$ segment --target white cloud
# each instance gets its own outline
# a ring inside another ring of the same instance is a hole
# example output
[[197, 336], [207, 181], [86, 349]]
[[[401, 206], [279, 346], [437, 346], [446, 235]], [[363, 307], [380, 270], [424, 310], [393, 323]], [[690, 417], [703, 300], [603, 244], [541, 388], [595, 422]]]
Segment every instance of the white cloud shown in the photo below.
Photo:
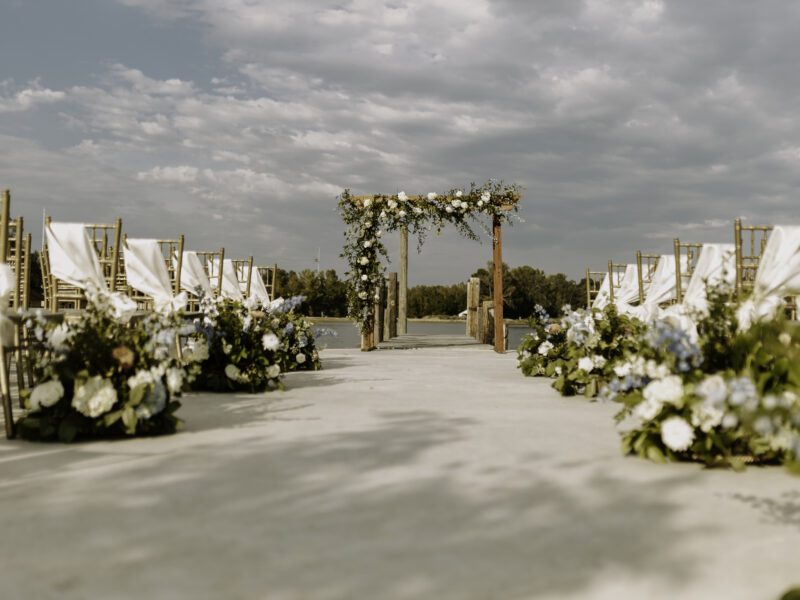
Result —
[[[28, 87], [17, 91], [12, 91], [0, 94], [0, 113], [20, 112], [28, 110], [40, 105], [56, 103], [64, 100], [66, 94], [62, 91], [55, 91], [41, 86], [38, 81], [34, 80], [28, 84]], [[0, 83], [0, 90], [6, 90], [12, 87], [12, 82], [5, 81]]]

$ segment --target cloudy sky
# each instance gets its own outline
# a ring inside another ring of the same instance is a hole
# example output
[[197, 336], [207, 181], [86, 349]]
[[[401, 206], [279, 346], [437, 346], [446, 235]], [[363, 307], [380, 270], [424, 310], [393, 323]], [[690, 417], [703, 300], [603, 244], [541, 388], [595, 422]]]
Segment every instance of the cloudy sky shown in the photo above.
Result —
[[[792, 0], [337, 0], [0, 0], [0, 187], [12, 188], [13, 205], [39, 237], [42, 208], [59, 220], [101, 221], [120, 216], [129, 235], [164, 238], [183, 231], [194, 250], [225, 245], [229, 252], [296, 269], [312, 267], [319, 247], [323, 266], [340, 268], [341, 225], [334, 207], [339, 191], [423, 193], [498, 177], [525, 187], [521, 222], [505, 234], [505, 258], [511, 265], [530, 264], [576, 276], [589, 265], [601, 269], [608, 258], [629, 260], [636, 249], [667, 252], [675, 235], [690, 241], [728, 241], [732, 236], [732, 218], [742, 216], [762, 222], [800, 221], [800, 69], [800, 4]], [[491, 248], [448, 234], [431, 240], [411, 266], [411, 283], [460, 281], [489, 258]]]

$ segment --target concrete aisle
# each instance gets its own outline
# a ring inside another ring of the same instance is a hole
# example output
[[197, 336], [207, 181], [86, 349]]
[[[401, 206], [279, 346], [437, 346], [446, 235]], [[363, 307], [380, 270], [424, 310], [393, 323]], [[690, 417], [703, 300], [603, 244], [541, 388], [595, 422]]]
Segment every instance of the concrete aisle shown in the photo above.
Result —
[[483, 599], [678, 599], [773, 600], [791, 584], [800, 584], [800, 481], [777, 469], [752, 469], [743, 474], [704, 470], [693, 465], [657, 465], [620, 455], [611, 417], [614, 407], [557, 397], [546, 381], [522, 378], [511, 354], [501, 356], [479, 347], [371, 352], [325, 351], [325, 372], [290, 375], [286, 392], [264, 396], [195, 394], [184, 400], [185, 432], [171, 437], [69, 446], [0, 441], [0, 597], [11, 599], [371, 599], [380, 598]]

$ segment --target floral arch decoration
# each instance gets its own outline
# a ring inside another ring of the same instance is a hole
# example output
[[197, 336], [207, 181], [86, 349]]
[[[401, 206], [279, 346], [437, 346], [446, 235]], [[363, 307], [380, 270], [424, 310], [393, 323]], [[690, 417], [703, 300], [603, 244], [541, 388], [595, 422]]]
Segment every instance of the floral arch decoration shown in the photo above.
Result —
[[[471, 184], [470, 190], [453, 189], [442, 194], [433, 192], [423, 196], [410, 196], [402, 191], [394, 195], [353, 196], [348, 188], [340, 195], [338, 204], [343, 220], [347, 227], [344, 234], [346, 240], [341, 257], [348, 262], [348, 314], [359, 326], [362, 336], [373, 329], [374, 323], [374, 303], [379, 297], [379, 288], [384, 276], [385, 266], [380, 258], [389, 258], [381, 237], [386, 233], [404, 229], [417, 236], [419, 251], [430, 229], [440, 232], [446, 224], [452, 224], [466, 239], [480, 240], [472, 226], [477, 225], [492, 236], [496, 244], [501, 223], [510, 223], [517, 211], [522, 189], [517, 184], [505, 184], [501, 181], [490, 180], [482, 185]], [[494, 231], [485, 222], [485, 217], [491, 217]]]

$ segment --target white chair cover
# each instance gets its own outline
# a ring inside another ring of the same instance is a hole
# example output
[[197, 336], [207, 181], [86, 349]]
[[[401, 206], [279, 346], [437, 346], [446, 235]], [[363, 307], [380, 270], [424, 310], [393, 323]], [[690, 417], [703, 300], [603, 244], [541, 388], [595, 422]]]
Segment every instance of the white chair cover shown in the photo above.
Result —
[[257, 299], [261, 305], [268, 305], [270, 302], [270, 297], [258, 268], [254, 266], [253, 268], [251, 280], [251, 288], [250, 293], [251, 297]]
[[173, 290], [160, 245], [157, 240], [149, 239], [127, 239], [124, 249], [126, 278], [131, 287], [153, 299], [155, 309], [160, 312], [174, 312], [184, 307], [186, 303], [186, 294], [173, 295]]
[[638, 276], [637, 264], [627, 264], [625, 272], [619, 287], [614, 293], [614, 299], [616, 307], [621, 313], [625, 314], [629, 313], [632, 308], [631, 304], [639, 299]]
[[[184, 251], [181, 269], [181, 288], [193, 295], [198, 296], [202, 294], [209, 296], [213, 295], [211, 284], [203, 266], [196, 252], [192, 251]], [[177, 258], [173, 256], [173, 265], [177, 268]]]
[[[676, 261], [674, 255], [660, 255], [654, 274], [648, 286], [644, 303], [636, 307], [631, 307], [628, 314], [648, 322], [654, 320], [659, 316], [659, 304], [666, 302], [674, 298], [676, 294]], [[681, 256], [681, 262], [682, 270], [687, 267], [687, 257]]]
[[99, 290], [108, 290], [97, 254], [84, 225], [79, 223], [59, 223], [51, 222], [46, 228], [49, 261], [52, 275], [58, 279], [84, 290], [91, 286]]
[[800, 226], [776, 226], [769, 237], [758, 267], [751, 298], [740, 307], [738, 317], [740, 330], [748, 329], [754, 321], [773, 318], [782, 306], [784, 297], [800, 294]]
[[592, 304], [592, 309], [603, 310], [608, 305], [610, 297], [609, 294], [609, 274], [606, 273], [596, 296]]
[[[239, 282], [232, 259], [224, 259], [222, 270], [222, 286], [221, 295], [222, 297], [238, 301], [243, 301], [244, 297], [239, 286]], [[219, 261], [213, 258], [214, 270], [219, 274]]]
[[687, 332], [692, 340], [696, 342], [698, 335], [696, 325], [692, 317], [696, 313], [704, 314], [707, 310], [707, 286], [713, 286], [723, 282], [731, 286], [735, 283], [736, 272], [735, 267], [735, 248], [733, 244], [704, 244], [700, 252], [697, 263], [683, 297], [682, 304], [668, 307], [661, 312], [660, 318]]

